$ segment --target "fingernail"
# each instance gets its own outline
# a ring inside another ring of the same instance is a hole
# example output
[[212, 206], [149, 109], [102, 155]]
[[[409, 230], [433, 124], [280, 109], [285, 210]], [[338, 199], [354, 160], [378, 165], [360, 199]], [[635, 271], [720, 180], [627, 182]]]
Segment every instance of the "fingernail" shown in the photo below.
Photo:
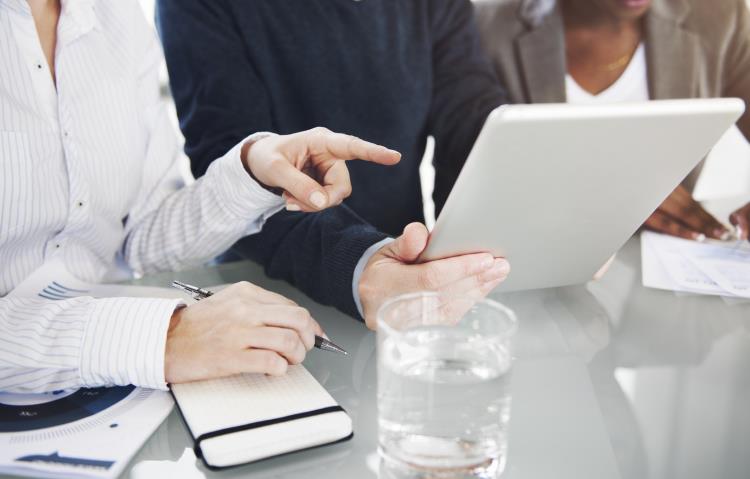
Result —
[[494, 263], [495, 267], [499, 267], [502, 272], [507, 273], [510, 271], [510, 265], [508, 261], [504, 259], [495, 259]]
[[706, 235], [701, 233], [694, 233], [693, 235], [693, 239], [698, 242], [704, 242], [706, 239]]
[[318, 191], [315, 191], [310, 195], [309, 200], [316, 208], [321, 209], [326, 206], [326, 200], [325, 195]]
[[719, 239], [723, 241], [727, 241], [732, 238], [732, 234], [728, 231], [722, 228], [718, 228], [714, 230], [714, 235], [718, 237]]
[[494, 259], [491, 255], [487, 255], [482, 261], [480, 265], [482, 271], [490, 269], [494, 264]]
[[301, 211], [301, 207], [299, 205], [292, 203], [288, 203], [286, 206], [286, 210], [289, 211]]
[[480, 280], [484, 283], [486, 283], [501, 279], [507, 276], [509, 270], [509, 266], [507, 262], [503, 260], [495, 260], [492, 268], [485, 272], [480, 276]]

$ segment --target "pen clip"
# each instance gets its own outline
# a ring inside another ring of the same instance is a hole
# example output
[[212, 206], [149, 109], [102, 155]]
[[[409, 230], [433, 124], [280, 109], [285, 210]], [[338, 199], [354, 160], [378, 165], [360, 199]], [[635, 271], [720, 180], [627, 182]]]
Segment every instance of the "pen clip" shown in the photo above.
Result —
[[174, 280], [171, 284], [172, 287], [180, 290], [190, 295], [193, 299], [197, 301], [205, 298], [211, 296], [211, 292], [198, 287], [187, 284], [180, 281]]

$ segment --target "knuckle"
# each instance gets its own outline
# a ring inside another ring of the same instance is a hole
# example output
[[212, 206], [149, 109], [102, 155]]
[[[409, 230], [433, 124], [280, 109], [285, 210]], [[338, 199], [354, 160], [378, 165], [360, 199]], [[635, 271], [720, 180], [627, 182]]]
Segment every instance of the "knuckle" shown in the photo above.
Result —
[[342, 187], [342, 191], [343, 197], [349, 197], [352, 193], [353, 190], [350, 181], [347, 181]]
[[237, 283], [234, 286], [242, 292], [245, 293], [251, 292], [254, 288], [252, 284], [250, 282], [246, 281], [241, 281]]
[[314, 332], [319, 329], [319, 325], [317, 323], [312, 317], [308, 315], [305, 320], [304, 326], [307, 331]]
[[295, 329], [300, 329], [305, 323], [305, 311], [302, 307], [295, 305], [290, 305], [285, 308], [286, 312], [285, 315], [287, 319], [291, 323], [291, 327]]
[[281, 341], [281, 346], [283, 350], [287, 352], [291, 352], [295, 350], [297, 346], [298, 342], [298, 336], [294, 331], [286, 330], [283, 334]]
[[291, 352], [288, 356], [289, 362], [292, 364], [298, 364], [304, 361], [306, 349], [301, 346]]
[[276, 297], [280, 305], [296, 307], [298, 307], [298, 304], [293, 300], [285, 296], [278, 294]]
[[288, 297], [278, 293], [272, 293], [276, 296], [273, 296], [278, 299], [280, 305], [281, 304], [286, 305], [294, 307], [299, 307], [297, 302]]
[[271, 374], [276, 375], [282, 375], [286, 373], [288, 365], [287, 361], [278, 355], [274, 355], [273, 364], [270, 370]]
[[350, 157], [354, 157], [355, 156], [356, 146], [358, 139], [357, 137], [353, 136], [348, 136], [347, 139], [347, 152]]
[[297, 321], [299, 321], [302, 326], [308, 326], [312, 319], [310, 314], [308, 310], [304, 308], [299, 306], [295, 306], [294, 315]]
[[294, 356], [292, 360], [292, 364], [301, 364], [304, 360], [306, 355], [305, 350], [304, 348], [301, 348]]
[[265, 372], [268, 372], [272, 370], [275, 364], [275, 358], [276, 354], [270, 351], [258, 351], [258, 361], [260, 364], [260, 369]]
[[328, 128], [320, 126], [316, 127], [314, 127], [311, 131], [314, 135], [321, 136], [321, 137], [326, 135], [331, 132]]
[[278, 372], [284, 362], [282, 358], [275, 353], [271, 352], [264, 352], [262, 357], [263, 365], [263, 369], [265, 372], [273, 374]]
[[313, 319], [311, 319], [310, 324], [310, 328], [311, 334], [315, 335], [319, 333], [322, 333], [322, 329], [320, 325]]
[[685, 205], [685, 208], [689, 211], [696, 212], [694, 213], [701, 214], [707, 214], [706, 210], [703, 208], [701, 204], [695, 201], [691, 198], [689, 202]]

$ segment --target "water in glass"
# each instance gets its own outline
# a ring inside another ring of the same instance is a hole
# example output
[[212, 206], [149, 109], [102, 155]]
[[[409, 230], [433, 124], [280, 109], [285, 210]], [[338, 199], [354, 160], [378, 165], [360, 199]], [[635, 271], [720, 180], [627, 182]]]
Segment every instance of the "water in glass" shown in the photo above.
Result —
[[[506, 337], [490, 334], [480, 328], [428, 324], [409, 328], [396, 334], [384, 334], [379, 346], [378, 376], [379, 442], [383, 460], [417, 471], [413, 477], [439, 477], [439, 470], [451, 477], [496, 477], [503, 470], [507, 451], [507, 429], [511, 401], [510, 386], [511, 356]], [[420, 470], [430, 472], [424, 476], [418, 475]], [[470, 317], [461, 321], [473, 321]]]

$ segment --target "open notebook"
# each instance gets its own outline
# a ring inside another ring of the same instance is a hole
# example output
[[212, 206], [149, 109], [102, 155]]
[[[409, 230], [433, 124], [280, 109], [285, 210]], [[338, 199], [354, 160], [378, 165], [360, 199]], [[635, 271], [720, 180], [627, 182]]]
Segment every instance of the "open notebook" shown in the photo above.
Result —
[[282, 454], [341, 441], [352, 437], [352, 420], [329, 394], [302, 365], [290, 366], [286, 376], [272, 377], [259, 374], [246, 374], [220, 379], [172, 385], [172, 393], [195, 441], [196, 453], [209, 468], [222, 468], [255, 461]]

